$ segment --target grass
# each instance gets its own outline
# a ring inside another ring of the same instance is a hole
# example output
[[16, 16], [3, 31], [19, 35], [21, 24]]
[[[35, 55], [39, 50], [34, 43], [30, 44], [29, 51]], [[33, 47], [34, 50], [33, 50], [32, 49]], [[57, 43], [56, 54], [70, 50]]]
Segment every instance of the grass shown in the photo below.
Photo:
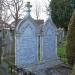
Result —
[[59, 47], [58, 45], [57, 52], [59, 58], [60, 56], [60, 60], [65, 63], [67, 63], [66, 52], [66, 41], [63, 41], [60, 45]]
[[58, 56], [62, 56], [62, 57], [66, 55], [66, 52], [64, 47], [59, 47], [57, 52]]

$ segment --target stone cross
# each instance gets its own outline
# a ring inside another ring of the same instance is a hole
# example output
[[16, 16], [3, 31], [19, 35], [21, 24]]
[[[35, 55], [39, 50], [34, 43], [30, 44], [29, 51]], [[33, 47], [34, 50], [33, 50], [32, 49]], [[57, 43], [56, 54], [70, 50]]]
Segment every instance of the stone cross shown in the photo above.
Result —
[[29, 2], [28, 1], [26, 5], [25, 5], [27, 8], [27, 14], [30, 15], [31, 10], [29, 9], [33, 6], [29, 4], [31, 3]]

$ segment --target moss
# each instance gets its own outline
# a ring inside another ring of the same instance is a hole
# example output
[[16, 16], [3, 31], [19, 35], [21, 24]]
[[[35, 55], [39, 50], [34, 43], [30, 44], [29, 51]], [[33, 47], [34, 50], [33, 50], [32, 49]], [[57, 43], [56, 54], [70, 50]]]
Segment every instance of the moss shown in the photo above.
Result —
[[66, 40], [64, 40], [62, 45], [58, 46], [57, 50], [57, 54], [59, 58], [60, 56], [60, 60], [64, 63], [67, 63], [66, 52]]

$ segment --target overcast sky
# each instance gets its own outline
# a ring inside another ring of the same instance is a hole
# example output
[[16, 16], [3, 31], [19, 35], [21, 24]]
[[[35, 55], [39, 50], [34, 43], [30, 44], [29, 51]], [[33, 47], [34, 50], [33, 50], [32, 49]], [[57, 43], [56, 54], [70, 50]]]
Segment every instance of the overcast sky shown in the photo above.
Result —
[[46, 6], [50, 5], [49, 4], [48, 0], [25, 0], [25, 3], [29, 1], [31, 4], [32, 5], [31, 12], [32, 17], [35, 18], [36, 17], [35, 14], [35, 9], [36, 5], [38, 5], [39, 3], [40, 7], [39, 9], [41, 10], [40, 13], [41, 11], [40, 16], [41, 19], [45, 19], [49, 16], [47, 16], [45, 10], [46, 12]]

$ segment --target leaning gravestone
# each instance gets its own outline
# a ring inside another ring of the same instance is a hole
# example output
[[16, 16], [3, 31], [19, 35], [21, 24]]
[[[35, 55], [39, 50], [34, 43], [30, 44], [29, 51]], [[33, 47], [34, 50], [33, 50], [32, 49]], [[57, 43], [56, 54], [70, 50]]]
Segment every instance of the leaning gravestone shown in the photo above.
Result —
[[8, 69], [8, 65], [4, 63], [2, 64], [0, 64], [0, 75], [9, 75]]

